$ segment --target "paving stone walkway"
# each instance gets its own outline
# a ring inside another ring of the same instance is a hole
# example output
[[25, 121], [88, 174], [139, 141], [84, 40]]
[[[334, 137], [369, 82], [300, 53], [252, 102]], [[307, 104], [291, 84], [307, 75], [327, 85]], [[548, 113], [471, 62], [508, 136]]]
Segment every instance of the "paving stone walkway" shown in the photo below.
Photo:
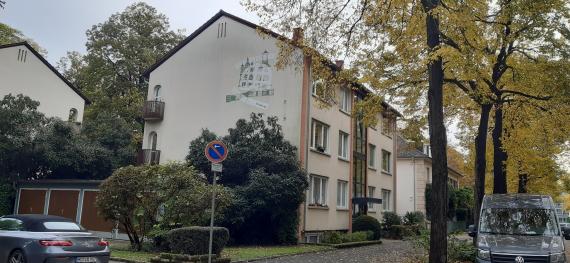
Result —
[[383, 244], [361, 247], [305, 254], [292, 256], [288, 256], [269, 260], [255, 261], [261, 263], [333, 263], [337, 262], [348, 263], [365, 263], [388, 262], [394, 262], [409, 263], [413, 262], [414, 257], [418, 255], [418, 251], [409, 241], [391, 240], [384, 239]]

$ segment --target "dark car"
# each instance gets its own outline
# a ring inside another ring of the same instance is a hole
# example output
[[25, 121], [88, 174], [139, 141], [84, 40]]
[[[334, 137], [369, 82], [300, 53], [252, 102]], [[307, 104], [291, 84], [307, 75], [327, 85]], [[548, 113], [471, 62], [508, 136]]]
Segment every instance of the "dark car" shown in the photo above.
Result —
[[483, 200], [478, 228], [469, 232], [472, 237], [476, 235], [477, 255], [477, 262], [481, 263], [498, 262], [514, 262], [518, 263], [531, 262], [557, 263], [566, 262], [564, 242], [556, 214], [555, 207], [551, 197], [543, 195], [515, 194], [502, 194], [498, 195], [486, 195]]
[[40, 215], [12, 215], [0, 217], [0, 262], [21, 263], [108, 263], [110, 255], [109, 243], [89, 232], [75, 222], [66, 218], [54, 216]]
[[560, 225], [563, 235], [566, 240], [570, 240], [570, 223], [560, 223]]

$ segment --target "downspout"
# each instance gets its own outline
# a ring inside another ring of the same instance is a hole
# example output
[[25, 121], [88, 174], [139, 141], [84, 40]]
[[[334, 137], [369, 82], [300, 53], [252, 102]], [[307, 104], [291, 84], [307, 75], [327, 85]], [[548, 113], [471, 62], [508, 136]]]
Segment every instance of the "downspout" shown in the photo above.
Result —
[[413, 199], [414, 211], [418, 210], [417, 209], [416, 202], [416, 165], [415, 158], [413, 155], [412, 159], [413, 163]]
[[[305, 102], [306, 111], [303, 117], [305, 118], [305, 126], [305, 135], [304, 142], [305, 146], [303, 150], [304, 152], [303, 160], [304, 164], [304, 168], [307, 173], [307, 178], [310, 184], [310, 176], [308, 173], [309, 170], [308, 167], [309, 143], [311, 134], [310, 133], [310, 116], [311, 96], [310, 81], [311, 77], [310, 70], [310, 65], [311, 61], [310, 58], [305, 57], [304, 62], [303, 88], [302, 98], [305, 98]], [[304, 207], [303, 218], [303, 224], [302, 233], [305, 234], [307, 226], [308, 200], [309, 202], [310, 187], [309, 185], [305, 193], [306, 198]]]

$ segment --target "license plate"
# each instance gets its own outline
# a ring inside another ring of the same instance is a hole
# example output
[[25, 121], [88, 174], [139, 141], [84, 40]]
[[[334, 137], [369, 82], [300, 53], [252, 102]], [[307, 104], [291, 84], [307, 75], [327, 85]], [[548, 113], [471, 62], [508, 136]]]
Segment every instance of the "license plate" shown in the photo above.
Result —
[[97, 262], [95, 258], [91, 257], [78, 257], [77, 259], [76, 257], [76, 262], [79, 263], [88, 263]]

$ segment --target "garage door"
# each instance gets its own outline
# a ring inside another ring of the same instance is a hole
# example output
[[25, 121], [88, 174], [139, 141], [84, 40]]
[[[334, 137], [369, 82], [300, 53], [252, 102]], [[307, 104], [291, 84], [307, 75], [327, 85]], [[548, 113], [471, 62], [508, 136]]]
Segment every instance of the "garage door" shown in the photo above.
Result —
[[46, 190], [31, 190], [21, 189], [20, 192], [18, 214], [43, 214], [44, 212]]
[[95, 204], [98, 191], [85, 191], [84, 194], [81, 221], [81, 225], [87, 229], [94, 231], [111, 232], [115, 225], [111, 222], [105, 221], [97, 212], [96, 204]]
[[75, 221], [76, 220], [78, 201], [79, 195], [79, 191], [75, 190], [51, 190], [50, 195], [50, 201], [49, 205], [48, 214], [68, 218]]

